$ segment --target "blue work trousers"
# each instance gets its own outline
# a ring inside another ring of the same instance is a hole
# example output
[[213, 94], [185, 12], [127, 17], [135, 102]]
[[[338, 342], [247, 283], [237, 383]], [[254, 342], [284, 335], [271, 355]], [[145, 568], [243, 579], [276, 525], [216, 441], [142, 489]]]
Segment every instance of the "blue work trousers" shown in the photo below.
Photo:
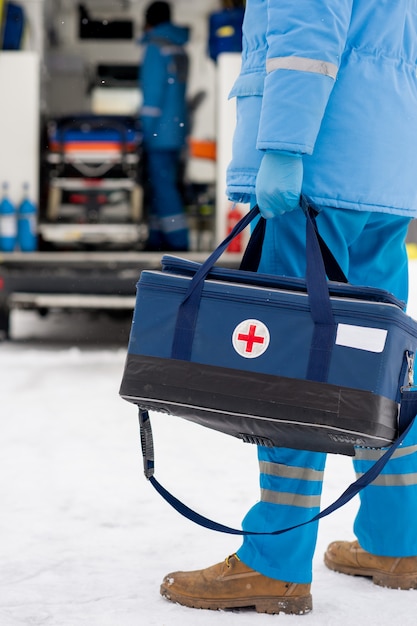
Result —
[[149, 230], [148, 247], [157, 250], [188, 250], [189, 244], [188, 228], [183, 203], [178, 184], [179, 159], [180, 155], [178, 150], [149, 150], [146, 155], [147, 159], [147, 167], [150, 201]]
[[[409, 222], [408, 218], [382, 213], [336, 209], [323, 207], [317, 218], [318, 228], [351, 283], [372, 286], [387, 290], [402, 300], [407, 301], [408, 291], [408, 263], [405, 242]], [[359, 510], [353, 527], [361, 547], [370, 552], [379, 555], [400, 557], [417, 555], [417, 427], [414, 427], [376, 481], [361, 492]], [[292, 526], [310, 519], [319, 512], [326, 454], [283, 448], [258, 447], [260, 474], [261, 499], [249, 511], [243, 521], [243, 529], [259, 532], [271, 531]], [[298, 583], [310, 583], [312, 578], [312, 562], [317, 539], [318, 523], [312, 523], [284, 534], [272, 536], [245, 536], [238, 554], [244, 563], [265, 575], [276, 579]], [[305, 217], [300, 209], [268, 221], [259, 272], [297, 276], [305, 276]], [[364, 473], [384, 451], [358, 448], [353, 462], [356, 473]], [[341, 492], [347, 487], [341, 483]]]

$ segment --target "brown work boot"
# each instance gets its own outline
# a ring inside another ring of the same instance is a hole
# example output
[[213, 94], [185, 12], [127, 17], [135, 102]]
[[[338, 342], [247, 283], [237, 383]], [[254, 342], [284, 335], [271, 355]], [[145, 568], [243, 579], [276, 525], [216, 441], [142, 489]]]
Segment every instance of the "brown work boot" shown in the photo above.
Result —
[[362, 549], [357, 541], [350, 542], [342, 541], [335, 541], [329, 545], [324, 556], [324, 562], [329, 569], [342, 573], [357, 576], [370, 577], [375, 585], [397, 589], [417, 589], [417, 557], [387, 557], [374, 555]]
[[168, 574], [164, 579], [160, 589], [161, 595], [171, 601], [192, 608], [219, 610], [254, 607], [257, 612], [273, 614], [283, 613], [290, 614], [304, 614], [312, 610], [312, 598], [310, 594], [310, 584], [299, 584], [280, 581], [265, 576], [246, 566], [235, 554], [226, 558], [223, 562], [202, 570], [187, 572], [176, 572]]

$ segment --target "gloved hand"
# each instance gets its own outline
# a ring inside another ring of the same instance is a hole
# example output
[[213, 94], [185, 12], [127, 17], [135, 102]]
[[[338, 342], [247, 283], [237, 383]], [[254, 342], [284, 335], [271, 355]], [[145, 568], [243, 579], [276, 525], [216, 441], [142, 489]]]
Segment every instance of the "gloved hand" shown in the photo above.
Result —
[[303, 176], [303, 162], [301, 154], [277, 151], [275, 152], [268, 152], [263, 156], [256, 180], [256, 199], [262, 216], [267, 219], [273, 218], [295, 209], [299, 206], [299, 202], [301, 191]]

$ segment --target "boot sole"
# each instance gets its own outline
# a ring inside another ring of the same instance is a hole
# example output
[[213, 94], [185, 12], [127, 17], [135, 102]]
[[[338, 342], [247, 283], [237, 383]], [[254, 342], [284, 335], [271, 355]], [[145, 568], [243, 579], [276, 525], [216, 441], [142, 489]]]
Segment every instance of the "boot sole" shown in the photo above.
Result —
[[333, 571], [347, 575], [371, 578], [373, 583], [379, 586], [394, 589], [408, 590], [413, 589], [417, 589], [417, 573], [405, 574], [396, 574], [373, 569], [368, 569], [360, 567], [356, 568], [335, 563], [327, 557], [325, 553], [324, 561], [326, 566]]
[[168, 600], [190, 608], [213, 610], [244, 609], [253, 608], [259, 613], [276, 614], [282, 613], [300, 615], [310, 612], [312, 609], [312, 595], [298, 597], [264, 597], [266, 598], [253, 597], [230, 599], [217, 599], [213, 598], [209, 600], [198, 598], [192, 598], [173, 593], [172, 591], [161, 586], [160, 594]]

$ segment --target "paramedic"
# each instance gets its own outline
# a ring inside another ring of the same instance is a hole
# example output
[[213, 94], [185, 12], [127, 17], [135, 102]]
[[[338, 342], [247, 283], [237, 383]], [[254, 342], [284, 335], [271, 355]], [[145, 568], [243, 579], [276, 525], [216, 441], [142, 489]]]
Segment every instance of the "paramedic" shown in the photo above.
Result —
[[143, 94], [143, 104], [140, 112], [144, 137], [143, 141], [145, 161], [145, 188], [148, 184], [149, 205], [149, 237], [147, 247], [151, 250], [188, 250], [188, 229], [181, 195], [178, 184], [181, 159], [181, 154], [185, 145], [187, 130], [187, 113], [186, 92], [188, 73], [188, 56], [183, 46], [188, 40], [188, 28], [175, 25], [171, 21], [171, 7], [169, 3], [158, 1], [150, 4], [145, 11], [145, 32], [141, 42], [145, 46], [143, 59], [139, 77]]
[[[377, 0], [275, 1], [247, 0], [243, 34], [242, 69], [231, 93], [237, 98], [237, 116], [232, 159], [228, 172], [228, 196], [233, 200], [257, 202], [266, 221], [266, 233], [259, 272], [303, 276], [305, 271], [305, 217], [298, 204], [301, 191], [320, 207], [317, 226], [351, 283], [383, 288], [406, 302], [408, 278], [405, 239], [410, 219], [417, 216], [417, 181], [415, 173], [417, 158], [417, 14], [414, 1], [400, 0], [394, 3]], [[310, 524], [282, 535], [245, 536], [241, 548], [224, 562], [200, 571], [170, 573], [162, 583], [161, 594], [185, 606], [216, 609], [252, 606], [259, 612], [306, 614], [312, 607], [310, 588], [318, 524]], [[347, 574], [371, 577], [375, 584], [396, 589], [417, 589], [417, 429], [415, 425], [376, 481], [361, 492], [360, 506], [354, 525], [355, 541], [335, 541], [326, 549], [325, 562], [330, 569]], [[261, 497], [244, 518], [243, 529], [262, 532], [285, 528], [312, 518], [319, 510], [326, 454], [289, 449], [259, 447]], [[383, 453], [378, 449], [357, 448], [353, 463], [359, 476]]]

